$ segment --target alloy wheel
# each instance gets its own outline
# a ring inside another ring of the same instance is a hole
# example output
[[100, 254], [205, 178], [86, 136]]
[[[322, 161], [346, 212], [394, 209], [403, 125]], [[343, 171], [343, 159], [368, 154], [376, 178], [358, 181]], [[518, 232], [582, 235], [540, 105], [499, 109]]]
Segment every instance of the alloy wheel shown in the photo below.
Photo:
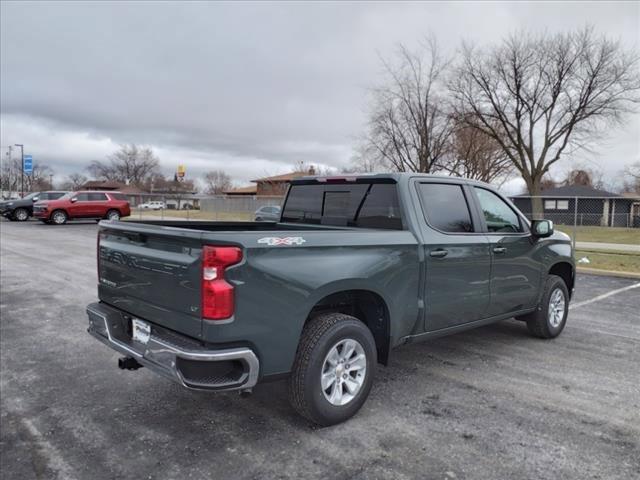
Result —
[[343, 339], [334, 345], [329, 351], [324, 360], [320, 378], [322, 391], [325, 397], [332, 405], [339, 406], [346, 405], [354, 399], [362, 387], [366, 376], [366, 367], [367, 361], [365, 352], [362, 346], [358, 341], [351, 339]]
[[565, 309], [565, 299], [564, 294], [561, 289], [557, 288], [551, 293], [550, 297], [548, 309], [548, 316], [551, 327], [556, 328], [560, 325], [564, 317]]

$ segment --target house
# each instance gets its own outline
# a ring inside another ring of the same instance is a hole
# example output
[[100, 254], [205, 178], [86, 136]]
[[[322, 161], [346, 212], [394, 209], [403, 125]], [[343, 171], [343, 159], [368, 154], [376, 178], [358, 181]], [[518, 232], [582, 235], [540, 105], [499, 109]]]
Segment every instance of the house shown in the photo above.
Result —
[[226, 196], [255, 196], [257, 193], [257, 185], [250, 185], [252, 186], [241, 187], [228, 190], [223, 192]]
[[138, 194], [145, 193], [144, 191], [136, 187], [131, 185], [127, 185], [123, 183], [111, 181], [92, 180], [88, 181], [80, 187], [80, 190], [105, 191], [117, 191], [129, 195], [134, 195]]
[[289, 182], [294, 179], [315, 174], [315, 169], [311, 167], [306, 171], [294, 171], [285, 174], [250, 180], [257, 185], [237, 188], [225, 191], [225, 195], [232, 196], [282, 196], [286, 193]]
[[[545, 218], [560, 224], [569, 224], [599, 226], [631, 227], [640, 228], [640, 195], [623, 196], [610, 192], [583, 185], [568, 185], [544, 190], [540, 195]], [[532, 207], [532, 197], [527, 194], [522, 194], [510, 198], [514, 203], [526, 216], [531, 217]]]
[[286, 192], [289, 182], [294, 179], [315, 174], [315, 169], [311, 167], [306, 171], [295, 171], [285, 174], [261, 178], [251, 181], [256, 184], [257, 190], [256, 196], [283, 196]]

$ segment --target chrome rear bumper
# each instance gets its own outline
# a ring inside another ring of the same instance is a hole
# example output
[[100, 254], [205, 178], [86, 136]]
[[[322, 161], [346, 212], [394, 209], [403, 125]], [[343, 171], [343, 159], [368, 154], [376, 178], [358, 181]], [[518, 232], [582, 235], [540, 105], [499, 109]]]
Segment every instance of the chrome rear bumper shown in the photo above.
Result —
[[125, 355], [133, 358], [142, 365], [159, 374], [177, 382], [187, 388], [202, 390], [220, 390], [249, 389], [257, 383], [259, 371], [259, 360], [251, 349], [244, 347], [216, 350], [207, 350], [197, 341], [151, 323], [151, 334], [146, 344], [133, 340], [127, 330], [131, 317], [118, 310], [101, 303], [93, 303], [87, 306], [87, 312], [89, 319], [89, 333], [104, 344]]

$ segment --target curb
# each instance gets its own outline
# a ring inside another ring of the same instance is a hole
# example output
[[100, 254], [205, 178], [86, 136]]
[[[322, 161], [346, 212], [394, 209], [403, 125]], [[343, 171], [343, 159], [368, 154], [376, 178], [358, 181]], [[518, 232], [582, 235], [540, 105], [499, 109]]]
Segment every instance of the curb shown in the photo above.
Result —
[[636, 279], [640, 279], [640, 272], [631, 272], [617, 271], [605, 270], [589, 268], [581, 267], [577, 267], [576, 270], [579, 273], [590, 275], [595, 275], [616, 277], [625, 278]]

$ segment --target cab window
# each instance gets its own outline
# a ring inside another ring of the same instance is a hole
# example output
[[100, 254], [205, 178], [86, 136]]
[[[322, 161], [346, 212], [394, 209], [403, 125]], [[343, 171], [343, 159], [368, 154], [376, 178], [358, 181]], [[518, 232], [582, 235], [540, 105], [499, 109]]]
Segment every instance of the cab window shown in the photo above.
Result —
[[477, 196], [486, 221], [488, 232], [513, 233], [523, 232], [523, 228], [519, 218], [515, 212], [506, 202], [493, 192], [479, 187], [474, 187]]
[[76, 195], [77, 202], [78, 201], [88, 201], [89, 199], [89, 194], [87, 193], [80, 193]]
[[106, 201], [108, 200], [106, 194], [102, 193], [89, 193], [89, 201]]

